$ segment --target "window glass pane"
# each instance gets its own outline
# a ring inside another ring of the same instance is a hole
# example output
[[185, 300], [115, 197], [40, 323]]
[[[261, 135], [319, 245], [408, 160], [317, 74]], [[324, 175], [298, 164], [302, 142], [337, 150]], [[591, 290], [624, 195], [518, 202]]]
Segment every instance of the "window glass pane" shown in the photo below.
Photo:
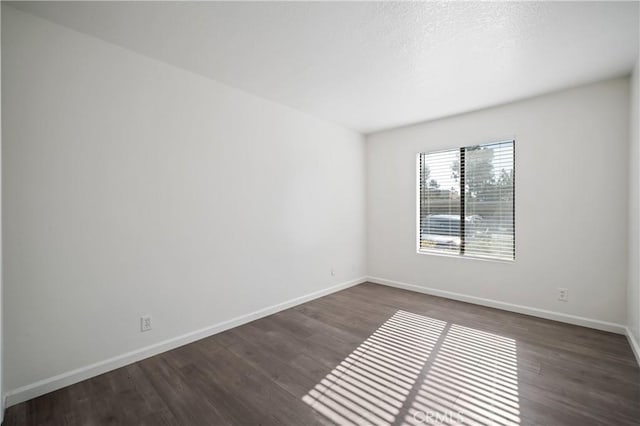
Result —
[[461, 241], [460, 236], [460, 188], [458, 179], [460, 155], [459, 149], [420, 155], [420, 250], [435, 250], [450, 253], [459, 253]]
[[502, 259], [514, 259], [514, 170], [513, 141], [499, 143], [465, 148], [465, 199], [466, 233], [464, 254], [472, 256]]
[[515, 258], [514, 230], [514, 141], [495, 143], [419, 155], [419, 251], [432, 251], [476, 257], [510, 260]]

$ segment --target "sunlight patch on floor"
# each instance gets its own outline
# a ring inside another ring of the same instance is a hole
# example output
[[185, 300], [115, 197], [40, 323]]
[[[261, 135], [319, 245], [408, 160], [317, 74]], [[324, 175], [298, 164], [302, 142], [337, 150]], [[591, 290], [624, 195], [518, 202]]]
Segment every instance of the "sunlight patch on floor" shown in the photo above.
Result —
[[420, 385], [419, 390], [404, 420], [406, 425], [430, 424], [425, 420], [432, 419], [431, 424], [435, 423], [438, 414], [449, 413], [447, 421], [441, 424], [488, 425], [505, 426], [518, 425], [520, 421], [516, 351], [515, 340], [453, 324], [449, 327], [437, 352], [433, 364]]
[[445, 326], [445, 322], [402, 311], [398, 311], [369, 337], [306, 395], [302, 399], [325, 416], [340, 425], [391, 425], [399, 414], [422, 369]]
[[339, 425], [403, 425], [450, 424], [511, 426], [520, 424], [519, 410], [516, 342], [512, 339], [404, 311], [398, 311], [381, 326], [303, 397], [303, 401], [327, 418]]

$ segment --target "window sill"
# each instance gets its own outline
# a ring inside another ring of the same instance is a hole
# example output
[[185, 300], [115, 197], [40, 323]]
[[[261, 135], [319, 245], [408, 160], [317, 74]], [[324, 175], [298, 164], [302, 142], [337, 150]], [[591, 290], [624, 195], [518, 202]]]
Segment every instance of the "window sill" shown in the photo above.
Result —
[[451, 253], [444, 253], [440, 251], [434, 250], [422, 249], [417, 250], [417, 254], [421, 255], [425, 255], [443, 257], [452, 258], [465, 259], [497, 263], [511, 264], [515, 263], [515, 259], [497, 259], [484, 257], [464, 255], [457, 254]]

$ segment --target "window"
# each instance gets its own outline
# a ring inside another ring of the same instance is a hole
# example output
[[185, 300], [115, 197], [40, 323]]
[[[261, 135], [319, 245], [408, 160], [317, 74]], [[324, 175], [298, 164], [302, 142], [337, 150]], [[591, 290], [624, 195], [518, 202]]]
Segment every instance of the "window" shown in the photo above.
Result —
[[418, 252], [435, 253], [513, 261], [515, 257], [515, 212], [514, 193], [515, 187], [514, 140], [435, 152], [418, 154]]

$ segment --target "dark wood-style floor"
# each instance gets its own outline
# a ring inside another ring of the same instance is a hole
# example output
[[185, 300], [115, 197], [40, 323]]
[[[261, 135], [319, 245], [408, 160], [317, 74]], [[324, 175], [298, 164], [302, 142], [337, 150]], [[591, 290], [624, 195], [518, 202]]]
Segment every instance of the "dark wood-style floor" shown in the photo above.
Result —
[[523, 425], [621, 425], [640, 424], [640, 371], [624, 336], [613, 334], [367, 283], [359, 285], [108, 373], [9, 408], [6, 413], [4, 426], [58, 424], [70, 425], [278, 425], [349, 424], [397, 425], [440, 424]]

